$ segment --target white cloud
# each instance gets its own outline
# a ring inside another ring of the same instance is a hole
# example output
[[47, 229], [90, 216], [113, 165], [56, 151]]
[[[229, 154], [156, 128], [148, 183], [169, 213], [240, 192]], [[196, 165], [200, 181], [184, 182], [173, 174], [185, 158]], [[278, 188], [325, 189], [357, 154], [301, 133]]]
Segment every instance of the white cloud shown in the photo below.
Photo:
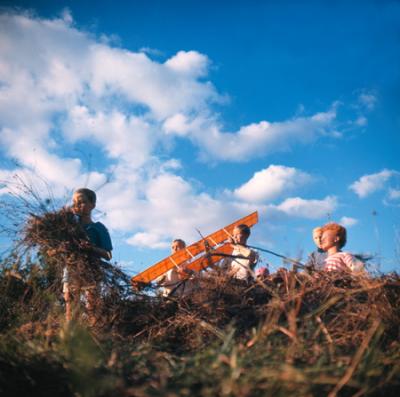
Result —
[[356, 225], [358, 222], [358, 220], [354, 218], [345, 216], [344, 216], [340, 219], [339, 223], [345, 227], [350, 227]]
[[[117, 223], [120, 229], [125, 229], [128, 233], [134, 224], [137, 231], [126, 240], [128, 244], [138, 247], [153, 248], [166, 247], [173, 238], [183, 238], [190, 243], [200, 239], [199, 230], [205, 235], [224, 226], [241, 217], [258, 209], [260, 216], [268, 218], [269, 228], [275, 222], [280, 222], [291, 217], [310, 219], [321, 219], [334, 212], [337, 206], [337, 198], [329, 196], [321, 200], [307, 200], [298, 197], [287, 199], [278, 205], [265, 205], [227, 200], [223, 197], [219, 199], [205, 193], [197, 192], [192, 185], [180, 177], [165, 172], [145, 184], [140, 200], [135, 194], [117, 198], [115, 205], [112, 209], [109, 202], [104, 204], [107, 208], [106, 224], [114, 227]], [[112, 184], [105, 187], [112, 189]]]
[[206, 56], [195, 51], [179, 51], [175, 56], [166, 61], [165, 65], [177, 72], [186, 74], [192, 76], [200, 77], [206, 75], [208, 70], [209, 60]]
[[289, 198], [285, 200], [280, 204], [276, 206], [272, 207], [290, 216], [306, 218], [307, 219], [318, 219], [326, 217], [334, 212], [337, 207], [337, 201], [336, 197], [332, 196], [328, 196], [321, 200], [316, 200], [314, 199], [308, 200], [297, 197]]
[[369, 111], [371, 111], [375, 108], [377, 101], [377, 97], [375, 92], [366, 90], [360, 94], [358, 98], [359, 103]]
[[[111, 41], [100, 39], [75, 27], [70, 13], [66, 10], [61, 18], [43, 19], [21, 14], [6, 13], [0, 14], [0, 141], [4, 155], [17, 160], [21, 166], [19, 171], [34, 184], [43, 179], [47, 180], [56, 197], [61, 197], [75, 188], [85, 186], [96, 189], [104, 185], [99, 192], [99, 210], [104, 212], [105, 225], [126, 234], [129, 243], [137, 246], [160, 247], [177, 235], [193, 241], [198, 239], [197, 228], [206, 234], [258, 208], [262, 211], [270, 210], [280, 214], [314, 219], [334, 210], [337, 199], [330, 197], [320, 200], [288, 199], [276, 206], [260, 204], [299, 187], [310, 179], [309, 175], [293, 168], [272, 166], [255, 174], [246, 184], [237, 188], [229, 200], [205, 193], [183, 178], [173, 174], [183, 167], [178, 159], [170, 159], [165, 144], [177, 135], [196, 144], [204, 158], [221, 161], [244, 161], [291, 148], [294, 144], [307, 144], [323, 136], [335, 134], [336, 103], [326, 111], [307, 116], [301, 115], [280, 122], [264, 121], [243, 126], [232, 132], [226, 131], [212, 105], [223, 102], [225, 97], [219, 94], [207, 77], [210, 61], [207, 56], [195, 51], [181, 51], [163, 62], [154, 61], [146, 54], [112, 46]], [[95, 151], [97, 163], [91, 172], [84, 172], [84, 161], [73, 149], [88, 146]], [[16, 170], [0, 169], [0, 176], [11, 177]]]
[[141, 47], [139, 50], [139, 52], [142, 52], [153, 56], [160, 57], [165, 55], [163, 52], [158, 49], [149, 47]]
[[399, 174], [398, 172], [393, 170], [384, 169], [377, 173], [365, 175], [358, 180], [351, 184], [349, 188], [355, 192], [360, 198], [364, 198], [373, 193], [384, 188], [386, 182], [394, 175]]
[[83, 106], [74, 106], [69, 113], [69, 117], [64, 126], [65, 131], [68, 131], [67, 139], [73, 142], [77, 142], [81, 139], [89, 139], [93, 142], [99, 143], [105, 150], [109, 158], [121, 161], [128, 161], [132, 167], [138, 167], [144, 164], [150, 157], [157, 140], [156, 132], [153, 125], [142, 118], [131, 115], [127, 115], [117, 110], [108, 113], [100, 112], [90, 112], [88, 108]]
[[177, 159], [171, 158], [163, 163], [160, 168], [161, 172], [163, 173], [167, 171], [179, 170], [182, 169], [182, 165], [181, 161]]
[[397, 207], [400, 206], [400, 189], [390, 188], [389, 188], [387, 192], [386, 196], [383, 201], [384, 204], [389, 206], [393, 206]]
[[269, 167], [254, 174], [252, 178], [233, 192], [236, 197], [243, 200], [251, 202], [264, 202], [273, 200], [283, 194], [289, 192], [306, 184], [312, 180], [312, 177], [308, 174], [291, 167], [287, 167], [278, 165], [270, 165]]
[[[171, 68], [168, 63], [162, 64], [151, 60], [144, 53], [135, 53], [99, 44], [91, 46], [90, 68], [92, 73], [89, 83], [96, 96], [107, 97], [120, 94], [122, 99], [144, 106], [150, 110], [153, 117], [160, 120], [176, 113], [197, 111], [202, 108], [206, 108], [210, 102], [219, 101], [219, 97], [211, 83], [198, 81], [198, 76], [206, 74], [206, 69], [203, 64], [201, 74], [199, 70], [199, 64], [195, 62], [188, 62], [181, 68]], [[185, 58], [182, 51], [179, 58]], [[201, 57], [202, 53], [197, 55]]]
[[397, 189], [389, 188], [388, 193], [388, 198], [391, 200], [396, 200], [400, 199], [400, 189]]
[[174, 238], [184, 238], [191, 242], [200, 239], [197, 229], [205, 235], [229, 223], [235, 218], [239, 218], [255, 210], [255, 206], [252, 206], [219, 200], [205, 193], [197, 192], [192, 185], [180, 177], [169, 173], [164, 173], [148, 181], [144, 186], [141, 199], [128, 196], [126, 200], [120, 198], [115, 210], [107, 209], [107, 224], [114, 225], [129, 219], [126, 225], [126, 232], [132, 228], [132, 224], [136, 225], [137, 232], [126, 241], [131, 245], [157, 248]]
[[262, 121], [258, 123], [253, 123], [242, 127], [236, 132], [223, 132], [222, 126], [217, 122], [211, 118], [201, 116], [196, 119], [186, 123], [186, 127], [190, 132], [190, 136], [193, 142], [197, 144], [203, 153], [203, 157], [224, 161], [247, 161], [251, 158], [264, 156], [276, 152], [288, 150], [293, 146], [297, 144], [305, 144], [310, 143], [322, 136], [335, 134], [334, 125], [336, 117], [336, 103], [328, 111], [315, 114], [308, 117], [296, 117], [292, 119], [280, 122], [274, 122]]
[[355, 124], [358, 126], [366, 126], [368, 123], [368, 121], [366, 117], [364, 116], [360, 116], [356, 119]]
[[181, 136], [185, 136], [190, 130], [190, 126], [188, 125], [188, 121], [187, 117], [183, 114], [182, 113], [178, 113], [166, 119], [163, 125], [163, 127], [164, 131], [168, 134], [173, 134]]
[[[209, 62], [207, 57], [194, 51], [181, 51], [163, 64], [153, 61], [143, 54], [112, 47], [91, 35], [75, 28], [69, 11], [65, 10], [62, 17], [51, 20], [36, 18], [26, 14], [4, 13], [0, 15], [0, 33], [1, 37], [0, 54], [0, 142], [6, 156], [14, 158], [20, 163], [22, 170], [37, 173], [48, 179], [56, 192], [63, 192], [76, 186], [89, 178], [94, 186], [102, 183], [106, 178], [102, 172], [93, 172], [89, 177], [82, 172], [83, 163], [80, 159], [64, 155], [65, 140], [71, 144], [86, 142], [97, 145], [101, 153], [118, 164], [125, 162], [133, 169], [153, 161], [153, 152], [160, 143], [160, 118], [202, 110], [219, 97], [211, 83], [197, 79], [206, 77]], [[127, 165], [113, 168], [121, 170]]]
[[133, 246], [144, 247], [148, 248], [161, 249], [169, 247], [171, 241], [160, 241], [161, 236], [154, 234], [155, 233], [138, 232], [131, 237], [126, 240], [127, 243]]

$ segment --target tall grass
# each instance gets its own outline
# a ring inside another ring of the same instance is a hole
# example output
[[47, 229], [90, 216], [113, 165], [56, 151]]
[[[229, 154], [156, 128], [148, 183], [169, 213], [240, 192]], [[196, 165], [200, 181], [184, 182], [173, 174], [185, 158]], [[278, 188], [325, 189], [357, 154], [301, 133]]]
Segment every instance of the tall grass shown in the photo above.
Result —
[[[7, 396], [239, 396], [396, 396], [400, 387], [400, 277], [396, 274], [378, 276], [316, 273], [312, 274], [281, 270], [259, 281], [250, 283], [233, 280], [218, 268], [202, 273], [195, 281], [196, 287], [190, 295], [180, 298], [163, 298], [153, 293], [134, 291], [126, 286], [128, 278], [117, 266], [97, 262], [80, 247], [80, 232], [67, 209], [28, 216], [16, 250], [3, 260], [0, 272], [0, 394]], [[61, 271], [66, 262], [75, 268], [72, 275], [75, 291], [74, 321], [65, 322], [61, 286]], [[94, 276], [100, 286], [96, 310], [96, 321], [89, 323], [81, 290]]]

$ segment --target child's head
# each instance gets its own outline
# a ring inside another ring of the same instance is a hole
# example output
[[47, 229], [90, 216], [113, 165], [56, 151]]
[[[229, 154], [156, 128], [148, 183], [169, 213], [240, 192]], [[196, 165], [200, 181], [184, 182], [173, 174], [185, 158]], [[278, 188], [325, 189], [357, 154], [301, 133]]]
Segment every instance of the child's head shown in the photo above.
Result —
[[89, 189], [85, 188], [80, 188], [75, 191], [73, 195], [73, 211], [78, 215], [82, 216], [86, 215], [90, 215], [91, 211], [95, 208], [96, 204], [96, 196], [95, 192]]
[[333, 247], [340, 249], [346, 244], [346, 229], [342, 226], [336, 223], [329, 223], [324, 225], [322, 229], [321, 244], [321, 248], [325, 251]]
[[180, 250], [185, 248], [186, 247], [186, 243], [181, 239], [176, 239], [172, 241], [171, 246], [171, 250], [172, 254], [173, 254]]
[[250, 229], [247, 225], [243, 224], [238, 224], [240, 225], [235, 226], [233, 230], [232, 235], [233, 239], [236, 244], [240, 244], [245, 245], [250, 235]]
[[322, 229], [321, 227], [317, 227], [313, 229], [313, 240], [315, 244], [318, 248], [321, 248], [321, 241], [322, 233]]

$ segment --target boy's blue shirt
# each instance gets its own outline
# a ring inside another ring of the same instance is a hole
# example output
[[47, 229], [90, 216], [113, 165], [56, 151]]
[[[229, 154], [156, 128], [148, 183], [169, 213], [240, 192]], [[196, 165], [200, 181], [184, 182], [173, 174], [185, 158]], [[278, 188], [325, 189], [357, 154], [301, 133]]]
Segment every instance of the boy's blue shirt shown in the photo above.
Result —
[[113, 248], [111, 240], [110, 235], [105, 225], [100, 222], [94, 222], [83, 225], [84, 229], [85, 230], [89, 240], [95, 247], [101, 248], [107, 251], [112, 251]]
[[[104, 224], [100, 222], [93, 222], [91, 223], [82, 225], [85, 231], [90, 242], [95, 246], [103, 249], [107, 251], [111, 252], [113, 248], [110, 236], [108, 231]], [[64, 267], [63, 271], [62, 282], [65, 283], [69, 282], [69, 275], [68, 268]]]

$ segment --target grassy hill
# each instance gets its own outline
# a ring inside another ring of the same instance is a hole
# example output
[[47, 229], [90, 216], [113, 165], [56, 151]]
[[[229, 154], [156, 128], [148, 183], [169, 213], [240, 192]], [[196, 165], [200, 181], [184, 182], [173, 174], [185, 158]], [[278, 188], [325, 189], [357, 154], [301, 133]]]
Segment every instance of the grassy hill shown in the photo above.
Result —
[[[0, 276], [0, 394], [6, 396], [265, 396], [397, 396], [400, 388], [400, 279], [397, 274], [377, 276], [352, 276], [344, 274], [307, 273], [282, 270], [258, 282], [246, 283], [235, 281], [218, 269], [206, 272], [195, 280], [196, 290], [182, 298], [163, 298], [150, 289], [135, 292], [129, 285], [129, 278], [116, 266], [93, 260], [79, 245], [79, 231], [67, 212], [63, 210], [31, 217], [25, 226], [17, 250], [3, 260]], [[66, 323], [61, 288], [62, 270], [66, 263], [73, 269], [74, 299], [74, 320]], [[94, 273], [99, 286], [96, 307], [89, 314], [85, 301], [84, 286], [93, 281]]]

